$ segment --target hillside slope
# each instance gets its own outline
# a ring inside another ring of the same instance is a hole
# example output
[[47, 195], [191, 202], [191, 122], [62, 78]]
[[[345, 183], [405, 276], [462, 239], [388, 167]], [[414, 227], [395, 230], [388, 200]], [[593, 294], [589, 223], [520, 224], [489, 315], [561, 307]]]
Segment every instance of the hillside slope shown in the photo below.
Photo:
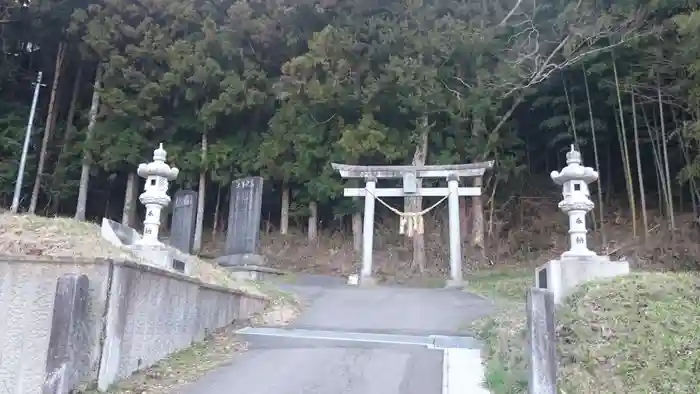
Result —
[[[700, 385], [699, 362], [700, 342], [700, 326], [696, 323], [700, 312], [700, 276], [686, 273], [639, 273], [610, 281], [596, 282], [583, 286], [560, 307], [557, 318], [557, 332], [559, 363], [559, 389], [566, 393], [599, 393], [630, 394], [651, 393], [696, 394]], [[494, 394], [523, 393], [527, 392], [525, 317], [523, 304], [507, 306], [499, 315], [479, 323], [477, 328], [488, 344], [489, 362], [487, 379]]]

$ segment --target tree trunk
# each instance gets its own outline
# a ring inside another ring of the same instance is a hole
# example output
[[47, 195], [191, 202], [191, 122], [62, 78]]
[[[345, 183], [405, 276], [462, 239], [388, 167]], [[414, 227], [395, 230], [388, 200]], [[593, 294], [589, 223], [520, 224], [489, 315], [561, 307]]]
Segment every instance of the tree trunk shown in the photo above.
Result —
[[664, 171], [666, 180], [668, 212], [671, 230], [675, 231], [675, 215], [673, 207], [673, 197], [670, 179], [669, 161], [668, 154], [668, 144], [664, 116], [660, 87], [660, 78], [657, 72], [657, 94], [659, 110], [661, 137], [662, 139], [661, 144], [664, 161]]
[[[472, 212], [473, 222], [471, 243], [475, 253], [478, 249], [478, 253], [474, 255], [481, 257], [485, 256], [484, 239], [484, 216], [482, 195], [472, 197]], [[474, 187], [482, 188], [483, 184], [483, 180], [481, 176], [474, 178]]]
[[[489, 210], [488, 229], [487, 234], [489, 239], [493, 239], [493, 231], [495, 207], [496, 200], [495, 197], [497, 189], [499, 182], [499, 178], [495, 178], [495, 180], [492, 188], [491, 195], [489, 199]], [[486, 258], [485, 254], [481, 257]], [[484, 250], [486, 249], [484, 245]], [[522, 220], [519, 221], [522, 223]]]
[[[584, 82], [588, 108], [593, 147], [595, 164], [596, 170], [600, 171], [600, 163], [598, 149], [595, 121], [593, 113], [589, 87], [585, 68], [583, 68]], [[604, 223], [604, 210], [602, 186], [600, 179], [598, 181], [598, 189], [597, 194], [598, 200], [599, 222], [599, 226], [601, 238], [601, 245], [604, 249], [607, 245], [607, 238]]]
[[121, 223], [127, 226], [133, 227], [133, 223], [135, 214], [136, 204], [136, 197], [138, 186], [138, 178], [136, 172], [130, 172], [128, 175], [125, 194], [123, 209]]
[[217, 196], [215, 209], [214, 214], [212, 230], [212, 241], [215, 245], [217, 236], [219, 223], [219, 219], [221, 202], [221, 197], [222, 191], [220, 186], [217, 186]]
[[107, 192], [107, 199], [106, 199], [104, 211], [102, 216], [105, 217], [111, 217], [111, 213], [110, 211], [111, 207], [112, 189], [113, 185], [110, 181], [109, 184]]
[[353, 250], [358, 253], [361, 253], [362, 249], [362, 226], [363, 226], [361, 213], [357, 212], [352, 215], [353, 246]]
[[[695, 182], [695, 178], [690, 177], [688, 181], [689, 185], [689, 190], [691, 197], [693, 211], [695, 214], [698, 208], [697, 204], [700, 203], [700, 195], [698, 192], [697, 184]], [[689, 165], [692, 163], [691, 154], [688, 147], [689, 144], [686, 142], [684, 133], [686, 132], [684, 127], [684, 131], [679, 136], [679, 140], [681, 148], [683, 155], [685, 165]], [[697, 217], [697, 214], [694, 215]]]
[[92, 156], [90, 150], [90, 145], [97, 119], [99, 104], [99, 98], [101, 85], [102, 71], [101, 64], [98, 64], [95, 77], [92, 99], [89, 115], [89, 121], [87, 133], [85, 139], [83, 153], [83, 159], [77, 204], [76, 209], [75, 220], [85, 221], [87, 196], [89, 185], [90, 170], [92, 163]]
[[612, 174], [612, 144], [606, 144], [607, 148], [606, 163], [607, 173], [606, 180], [606, 184], [605, 191], [606, 189], [605, 201], [605, 205], [609, 205], [614, 190], [612, 180], [613, 179]]
[[646, 201], [642, 167], [640, 148], [638, 126], [634, 91], [632, 91], [631, 96], [633, 127], [637, 166], [637, 173], [640, 195], [641, 210], [643, 225], [643, 237], [645, 242], [647, 241], [649, 224], [646, 209]]
[[317, 239], [318, 227], [318, 217], [317, 202], [313, 201], [309, 203], [309, 213], [310, 213], [308, 221], [308, 241], [314, 241]]
[[66, 163], [68, 152], [68, 148], [72, 143], [75, 130], [74, 119], [82, 80], [83, 68], [83, 62], [80, 61], [75, 79], [73, 84], [69, 108], [66, 120], [66, 129], [64, 133], [60, 152], [58, 156], [53, 176], [52, 189], [56, 194], [54, 201], [53, 211], [58, 214], [61, 197], [61, 189], [66, 177]]
[[[683, 159], [683, 167], [687, 166], [689, 163], [687, 158], [688, 156], [684, 140], [686, 133], [686, 126], [685, 117], [681, 114], [681, 119], [678, 119], [676, 112], [672, 110], [671, 115], [678, 140]], [[688, 191], [691, 198], [691, 206], [695, 214], [697, 208], [695, 202], [695, 195], [694, 178], [689, 176], [688, 182]], [[683, 198], [684, 192], [684, 184], [680, 182], [678, 184], [679, 187], [678, 192], [681, 197], [679, 200], [679, 205], [676, 209], [680, 212], [684, 212], [684, 208], [683, 204], [685, 199]], [[695, 118], [691, 120], [695, 123]]]
[[281, 209], [280, 226], [280, 232], [283, 236], [288, 234], [289, 215], [290, 201], [290, 191], [287, 182], [283, 182], [282, 189]]
[[56, 124], [56, 117], [57, 113], [56, 98], [65, 56], [66, 48], [65, 41], [59, 44], [55, 65], [55, 69], [45, 127], [42, 142], [37, 169], [37, 173], [33, 187], [28, 213], [35, 214], [45, 168], [48, 145]]
[[203, 225], [203, 221], [205, 210], [206, 175], [206, 165], [208, 144], [206, 131], [204, 131], [202, 135], [201, 144], [202, 144], [201, 151], [201, 164], [197, 203], [197, 213], [195, 227], [195, 231], [193, 243], [192, 253], [196, 255], [200, 253], [202, 246]]
[[[357, 253], [362, 253], [362, 238], [363, 224], [362, 213], [359, 209], [353, 213], [351, 220], [353, 239], [353, 250]], [[349, 182], [354, 187], [364, 187], [366, 186], [359, 181], [354, 179]], [[353, 197], [354, 206], [357, 207], [359, 199], [357, 197]]]
[[[427, 115], [422, 118], [421, 131], [418, 143], [415, 150], [412, 162], [412, 166], [420, 166], [425, 165], [428, 145], [428, 140], [429, 128]], [[426, 255], [424, 234], [418, 233], [412, 237], [413, 255], [413, 266], [418, 268], [421, 273], [425, 270]], [[420, 212], [422, 209], [422, 196], [407, 197], [408, 212]], [[418, 188], [422, 187], [422, 180], [416, 179]]]
[[[460, 227], [462, 242], [469, 241], [470, 237], [470, 230], [469, 221], [471, 218], [470, 209], [470, 202], [468, 197], [462, 197], [460, 203]], [[442, 226], [447, 227], [446, 223]]]
[[666, 212], [667, 203], [666, 205], [667, 198], [666, 193], [667, 190], [665, 176], [663, 170], [662, 159], [662, 155], [659, 138], [659, 133], [655, 126], [653, 127], [648, 118], [644, 106], [641, 106], [642, 115], [648, 132], [655, 164], [655, 173], [657, 181], [658, 199], [658, 207], [662, 213]]
[[575, 114], [573, 108], [573, 100], [569, 97], [569, 92], [566, 85], [566, 81], [564, 78], [564, 74], [562, 74], [562, 81], [564, 89], [565, 97], [570, 120], [570, 123], [572, 135], [575, 145], [579, 150], [579, 143], [577, 135], [576, 128]]
[[632, 220], [632, 230], [633, 236], [635, 239], [637, 235], [636, 210], [636, 206], [634, 188], [632, 181], [631, 168], [629, 162], [629, 152], [627, 143], [626, 132], [622, 102], [616, 63], [616, 61], [613, 54], [613, 70], [616, 88], [619, 115], [618, 116], [618, 136], [622, 149], [621, 153], [627, 188]]

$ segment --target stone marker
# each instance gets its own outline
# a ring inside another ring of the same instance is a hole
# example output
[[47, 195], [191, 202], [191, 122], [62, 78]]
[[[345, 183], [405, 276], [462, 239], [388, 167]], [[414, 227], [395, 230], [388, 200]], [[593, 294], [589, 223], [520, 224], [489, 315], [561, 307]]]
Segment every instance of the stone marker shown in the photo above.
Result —
[[536, 288], [531, 288], [527, 294], [528, 349], [529, 373], [529, 394], [557, 394], [556, 383], [557, 371], [554, 292]]
[[88, 277], [84, 275], [67, 274], [58, 278], [54, 303], [53, 315], [46, 363], [45, 378], [41, 394], [69, 394], [82, 380], [81, 372], [89, 374], [90, 366], [91, 343], [88, 330], [88, 300], [89, 282]]
[[142, 237], [136, 230], [126, 225], [114, 221], [103, 217], [101, 227], [101, 236], [105, 239], [116, 246], [130, 246], [138, 242]]
[[216, 260], [223, 266], [246, 265], [264, 265], [264, 259], [258, 253], [263, 187], [263, 177], [249, 177], [232, 182], [231, 189], [227, 232], [223, 255]]
[[191, 190], [178, 190], [174, 196], [174, 200], [170, 236], [170, 245], [185, 253], [191, 253], [194, 240], [195, 225], [197, 212], [197, 203], [198, 193]]

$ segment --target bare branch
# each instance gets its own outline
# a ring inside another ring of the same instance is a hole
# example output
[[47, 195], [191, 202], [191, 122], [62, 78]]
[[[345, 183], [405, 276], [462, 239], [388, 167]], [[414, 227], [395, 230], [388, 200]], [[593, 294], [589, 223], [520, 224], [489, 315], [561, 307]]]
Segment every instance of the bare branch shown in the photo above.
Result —
[[[656, 86], [650, 86], [638, 84], [622, 84], [618, 87], [622, 92], [629, 93], [633, 92], [638, 99], [637, 102], [641, 104], [651, 104], [658, 105], [659, 99]], [[671, 95], [662, 91], [662, 97], [661, 102], [666, 105], [679, 109], [689, 114], [693, 114], [695, 110], [686, 100], [671, 96]], [[606, 81], [602, 81], [602, 84], [608, 87], [612, 88], [616, 87], [614, 83]], [[652, 91], [650, 95], [648, 95], [642, 92], [644, 90], [648, 90]]]
[[496, 126], [491, 130], [490, 134], [497, 133], [500, 129], [511, 117], [513, 113], [524, 99], [525, 97], [524, 95], [520, 95], [513, 103], [510, 108], [501, 118]]
[[337, 114], [334, 114], [332, 115], [327, 119], [323, 121], [320, 121], [316, 120], [312, 113], [309, 110], [308, 114], [310, 118], [316, 125], [320, 125], [325, 124], [329, 122], [333, 119], [334, 119]]
[[469, 84], [465, 82], [462, 78], [458, 77], [454, 77], [452, 78], [458, 81], [463, 85], [470, 89], [474, 88]]
[[[503, 60], [503, 64], [510, 68], [510, 72], [515, 72], [516, 78], [510, 82], [494, 81], [493, 86], [504, 91], [504, 98], [518, 91], [529, 88], [549, 78], [553, 73], [571, 66], [590, 56], [607, 51], [624, 44], [637, 35], [632, 35], [643, 20], [637, 12], [615, 27], [600, 25], [598, 21], [585, 21], [573, 20], [566, 23], [534, 22], [539, 7], [534, 5], [527, 13], [518, 9], [523, 7], [522, 1], [518, 0], [516, 5], [498, 26], [503, 26], [509, 19], [514, 21], [508, 28], [515, 33], [508, 37], [504, 55], [508, 60]], [[582, 1], [580, 0], [570, 11], [572, 16], [581, 14]], [[614, 37], [614, 43], [595, 48], [597, 44], [604, 40], [613, 41]], [[552, 37], [561, 37], [554, 41]], [[538, 23], [544, 23], [541, 27]]]
[[522, 2], [522, 0], [518, 0], [514, 7], [511, 10], [505, 17], [498, 25], [500, 27], [505, 26], [506, 23], [513, 15], [520, 6]]
[[454, 94], [457, 100], [461, 100], [462, 95], [463, 94], [458, 91], [454, 89], [450, 88], [446, 82], [441, 80], [441, 82], [446, 89], [453, 94]]
[[[537, 56], [534, 60], [535, 63], [534, 70], [520, 85], [512, 84], [509, 90], [505, 93], [504, 97], [508, 97], [514, 92], [531, 87], [545, 80], [549, 77], [556, 71], [562, 70], [575, 64], [587, 57], [594, 55], [598, 53], [608, 51], [614, 48], [622, 45], [628, 42], [630, 38], [624, 38], [617, 42], [601, 47], [591, 49], [575, 55], [559, 63], [553, 62], [556, 55], [560, 54], [564, 46], [573, 36], [568, 35], [557, 45], [543, 62], [539, 63]], [[574, 53], [584, 47], [584, 43], [577, 45], [574, 49]], [[598, 41], [599, 39], [588, 38], [585, 42]], [[590, 43], [588, 46], [592, 46]]]

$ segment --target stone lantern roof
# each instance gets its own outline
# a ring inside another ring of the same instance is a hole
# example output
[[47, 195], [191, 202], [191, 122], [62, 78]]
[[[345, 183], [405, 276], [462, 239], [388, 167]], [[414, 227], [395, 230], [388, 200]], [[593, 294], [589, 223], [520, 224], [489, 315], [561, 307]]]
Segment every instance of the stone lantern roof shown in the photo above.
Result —
[[161, 142], [159, 146], [153, 153], [153, 162], [149, 163], [143, 163], [139, 165], [137, 172], [139, 176], [145, 178], [149, 176], [157, 176], [165, 178], [170, 181], [176, 179], [179, 173], [179, 169], [172, 167], [165, 163], [167, 152], [163, 149], [163, 145]]
[[550, 175], [552, 180], [558, 185], [562, 185], [567, 182], [572, 181], [583, 181], [588, 184], [597, 180], [599, 175], [597, 171], [590, 167], [584, 167], [582, 164], [581, 154], [575, 149], [572, 143], [571, 149], [566, 155], [567, 165], [561, 172], [557, 171], [552, 171]]

